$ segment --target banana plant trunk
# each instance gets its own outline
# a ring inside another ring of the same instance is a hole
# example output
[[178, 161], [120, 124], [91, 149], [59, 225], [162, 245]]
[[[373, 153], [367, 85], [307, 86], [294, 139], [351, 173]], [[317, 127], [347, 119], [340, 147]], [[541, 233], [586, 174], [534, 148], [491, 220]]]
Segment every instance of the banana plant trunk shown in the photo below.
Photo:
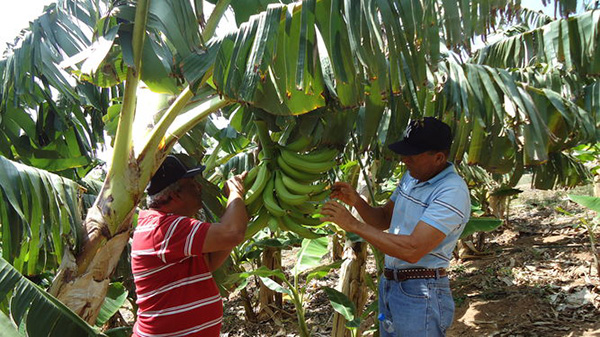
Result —
[[[341, 267], [340, 278], [338, 286], [338, 290], [347, 296], [351, 302], [355, 304], [357, 310], [356, 315], [360, 318], [368, 297], [368, 289], [366, 286], [366, 266], [368, 247], [368, 242], [352, 242], [348, 240], [343, 254], [345, 260]], [[359, 330], [356, 335], [352, 335], [352, 332], [346, 328], [346, 320], [343, 315], [335, 312], [333, 318], [332, 337], [350, 337], [361, 336], [361, 331]]]
[[[495, 217], [499, 219], [504, 219], [505, 223], [508, 223], [509, 219], [509, 208], [510, 200], [511, 196], [501, 195], [489, 195], [489, 212]], [[480, 254], [485, 250], [486, 232], [478, 232], [472, 235], [472, 239], [470, 243], [466, 243], [465, 246], [468, 250], [468, 254]]]
[[[271, 309], [273, 307], [281, 309], [283, 307], [282, 300], [282, 294], [274, 291], [265, 286], [262, 282], [260, 282], [259, 295], [259, 308], [257, 316], [258, 320], [261, 321], [272, 318], [274, 313]], [[272, 270], [281, 269], [282, 264], [281, 255], [281, 249], [276, 247], [266, 247], [262, 254], [262, 265]]]
[[335, 261], [342, 259], [344, 252], [344, 247], [342, 243], [344, 239], [343, 240], [342, 236], [335, 234], [332, 238], [332, 248], [331, 250], [332, 260]]
[[101, 211], [95, 206], [102, 203], [102, 199], [94, 205], [95, 210], [89, 212], [84, 223], [85, 237], [82, 250], [76, 255], [67, 250], [64, 255], [62, 264], [49, 292], [90, 324], [94, 324], [104, 301], [110, 282], [110, 276], [114, 271], [122, 253], [129, 240], [132, 226], [132, 210], [123, 210], [127, 215], [115, 233], [111, 234], [107, 219], [100, 215]]

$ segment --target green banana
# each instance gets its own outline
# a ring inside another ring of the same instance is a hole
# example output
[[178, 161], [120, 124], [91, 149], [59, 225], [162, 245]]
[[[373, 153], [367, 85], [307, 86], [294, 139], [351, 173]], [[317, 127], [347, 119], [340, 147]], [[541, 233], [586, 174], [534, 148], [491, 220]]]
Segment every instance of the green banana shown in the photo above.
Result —
[[319, 149], [303, 154], [297, 154], [303, 159], [310, 162], [321, 162], [333, 160], [339, 153], [337, 149], [333, 148], [323, 148]]
[[306, 202], [298, 205], [292, 206], [296, 209], [303, 214], [310, 215], [311, 215], [317, 212], [317, 206], [318, 204], [309, 200], [309, 201]]
[[300, 216], [308, 215], [309, 216], [316, 212], [316, 208], [313, 206], [311, 206], [306, 202], [299, 205], [291, 205], [285, 202], [280, 200], [280, 204], [283, 209], [286, 210], [286, 214], [294, 214], [296, 218]]
[[275, 189], [278, 198], [288, 204], [293, 205], [298, 205], [303, 203], [308, 200], [309, 195], [305, 194], [295, 194], [289, 191], [284, 184], [282, 180], [282, 175], [281, 171], [275, 171], [274, 185]]
[[292, 218], [298, 223], [302, 225], [309, 226], [317, 226], [322, 224], [321, 220], [317, 218], [314, 218], [310, 216], [305, 214], [299, 210], [292, 207], [292, 208], [288, 209], [288, 215]]
[[264, 205], [271, 214], [279, 217], [285, 215], [285, 210], [281, 208], [275, 199], [274, 195], [274, 191], [275, 177], [271, 178], [273, 179], [269, 179], [268, 183], [267, 183], [263, 193], [262, 192]]
[[297, 223], [294, 219], [289, 216], [285, 215], [286, 216], [281, 217], [280, 226], [282, 229], [293, 232], [304, 238], [311, 239], [315, 239], [321, 237], [321, 235], [317, 234]]
[[253, 166], [248, 172], [245, 178], [244, 179], [244, 186], [251, 186], [255, 180], [257, 176], [259, 170], [259, 166]]
[[259, 165], [259, 170], [258, 168], [257, 176], [252, 185], [247, 191], [244, 201], [246, 205], [250, 204], [259, 197], [266, 185], [271, 175], [267, 168], [267, 165], [263, 163]]
[[280, 172], [282, 181], [286, 188], [292, 192], [298, 194], [312, 194], [323, 191], [327, 187], [327, 183], [322, 183], [314, 185], [300, 183], [289, 177], [284, 172]]
[[283, 149], [281, 149], [281, 158], [290, 166], [295, 169], [299, 171], [310, 173], [323, 173], [331, 169], [335, 165], [335, 161], [331, 160], [319, 161], [314, 161], [313, 157], [309, 157], [309, 155], [303, 155]]
[[312, 136], [301, 135], [295, 140], [285, 145], [285, 148], [291, 151], [297, 152], [301, 151], [305, 149], [311, 144], [313, 139]]
[[308, 202], [295, 206], [290, 205], [280, 201], [281, 206], [285, 209], [287, 214], [294, 219], [299, 223], [303, 225], [310, 226], [317, 226], [322, 224], [321, 220], [312, 216], [318, 212], [318, 210], [314, 205]]
[[276, 160], [280, 168], [284, 172], [289, 176], [293, 178], [301, 181], [312, 182], [319, 179], [321, 177], [321, 173], [314, 174], [310, 173], [302, 172], [295, 169], [285, 162], [281, 156], [278, 156]]
[[286, 230], [280, 225], [282, 223], [281, 222], [280, 218], [273, 216], [269, 214], [268, 220], [267, 221], [267, 225], [271, 231], [272, 233], [278, 232], [282, 230]]
[[246, 205], [247, 212], [249, 216], [251, 216], [255, 214], [262, 208], [263, 204], [262, 198], [259, 197], [254, 200], [249, 204]]
[[264, 208], [262, 208], [257, 217], [248, 225], [246, 230], [245, 237], [246, 240], [251, 238], [258, 232], [267, 226], [270, 215], [269, 214]]
[[320, 202], [326, 199], [331, 194], [331, 190], [327, 189], [319, 193], [311, 195], [309, 198], [309, 201], [318, 202]]

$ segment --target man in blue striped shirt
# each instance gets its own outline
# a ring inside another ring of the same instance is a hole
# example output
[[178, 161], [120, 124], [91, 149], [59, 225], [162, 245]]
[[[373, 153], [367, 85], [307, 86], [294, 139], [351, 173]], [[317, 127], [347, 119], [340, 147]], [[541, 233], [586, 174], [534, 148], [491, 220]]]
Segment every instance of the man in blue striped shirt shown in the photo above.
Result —
[[390, 149], [399, 154], [407, 170], [388, 202], [383, 207], [371, 207], [347, 182], [334, 183], [331, 196], [355, 208], [362, 218], [362, 222], [352, 216], [345, 206], [335, 201], [330, 201], [323, 206], [324, 221], [332, 221], [346, 230], [357, 234], [385, 253], [385, 270], [379, 284], [380, 336], [444, 336], [453, 319], [454, 306], [446, 271], [458, 239], [470, 216], [470, 197], [466, 183], [456, 172], [453, 164], [448, 161], [452, 138], [450, 127], [436, 118], [428, 117], [410, 122], [402, 140], [390, 145]]

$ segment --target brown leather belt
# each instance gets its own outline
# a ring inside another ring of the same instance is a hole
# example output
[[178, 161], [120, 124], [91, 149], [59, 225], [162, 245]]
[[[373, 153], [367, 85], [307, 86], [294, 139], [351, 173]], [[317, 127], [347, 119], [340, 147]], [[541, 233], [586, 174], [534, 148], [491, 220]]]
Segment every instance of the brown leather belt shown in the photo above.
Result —
[[394, 280], [400, 282], [410, 279], [438, 278], [447, 276], [447, 272], [444, 268], [432, 269], [421, 268], [401, 269], [387, 269], [387, 267], [384, 271], [384, 276], [389, 280]]

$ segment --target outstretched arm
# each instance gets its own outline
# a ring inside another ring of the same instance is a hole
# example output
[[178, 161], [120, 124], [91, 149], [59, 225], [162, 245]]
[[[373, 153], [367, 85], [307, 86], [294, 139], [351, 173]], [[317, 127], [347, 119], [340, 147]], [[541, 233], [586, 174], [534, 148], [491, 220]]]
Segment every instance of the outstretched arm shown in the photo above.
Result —
[[347, 231], [355, 233], [373, 245], [378, 249], [387, 255], [392, 256], [410, 263], [416, 263], [424, 256], [430, 252], [444, 240], [445, 234], [439, 230], [422, 221], [420, 221], [410, 235], [400, 235], [383, 232], [382, 230], [369, 226], [355, 218], [344, 206], [334, 201], [330, 201], [323, 206], [322, 213], [327, 216], [321, 220], [334, 222]]
[[204, 244], [203, 251], [205, 253], [206, 261], [211, 271], [215, 270], [224, 262], [231, 252], [234, 247], [243, 241], [248, 221], [248, 216], [243, 198], [245, 192], [243, 182], [243, 175], [237, 175], [226, 181], [225, 193], [228, 198], [226, 209], [219, 223], [212, 224], [207, 232]]

